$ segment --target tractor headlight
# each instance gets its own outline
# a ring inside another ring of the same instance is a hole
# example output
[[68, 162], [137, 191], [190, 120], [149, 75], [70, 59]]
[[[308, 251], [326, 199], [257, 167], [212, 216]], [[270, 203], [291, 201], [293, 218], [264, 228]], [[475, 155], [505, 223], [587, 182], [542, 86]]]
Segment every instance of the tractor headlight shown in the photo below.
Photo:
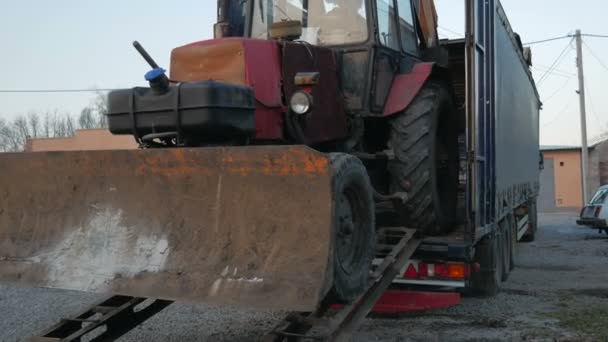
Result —
[[290, 101], [290, 109], [295, 113], [300, 115], [307, 114], [311, 110], [313, 103], [313, 99], [311, 95], [302, 91], [298, 91], [293, 94]]

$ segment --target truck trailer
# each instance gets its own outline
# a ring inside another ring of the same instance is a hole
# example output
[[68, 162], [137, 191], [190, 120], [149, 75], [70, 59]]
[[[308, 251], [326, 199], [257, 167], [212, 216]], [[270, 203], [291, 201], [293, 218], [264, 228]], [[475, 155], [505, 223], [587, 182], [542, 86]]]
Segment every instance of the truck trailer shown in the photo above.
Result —
[[[108, 122], [111, 133], [134, 136], [141, 149], [130, 151], [94, 151], [3, 154], [0, 158], [4, 178], [0, 179], [0, 280], [19, 284], [119, 294], [44, 332], [40, 337], [75, 340], [103, 325], [111, 337], [117, 337], [176, 300], [286, 310], [295, 312], [268, 335], [269, 339], [304, 338], [323, 320], [332, 320], [330, 331], [318, 338], [342, 341], [373, 308], [386, 312], [438, 307], [455, 302], [446, 293], [495, 294], [514, 266], [513, 254], [518, 241], [533, 240], [537, 228], [536, 203], [539, 187], [539, 97], [530, 71], [531, 55], [514, 33], [498, 0], [465, 0], [466, 33], [464, 39], [438, 40], [436, 8], [432, 0], [317, 0], [219, 0], [215, 38], [173, 49], [169, 75], [137, 41], [133, 44], [152, 69], [144, 75], [150, 86], [113, 91], [108, 95]], [[146, 311], [133, 309], [148, 298], [154, 298]], [[341, 313], [327, 318], [332, 309]]]

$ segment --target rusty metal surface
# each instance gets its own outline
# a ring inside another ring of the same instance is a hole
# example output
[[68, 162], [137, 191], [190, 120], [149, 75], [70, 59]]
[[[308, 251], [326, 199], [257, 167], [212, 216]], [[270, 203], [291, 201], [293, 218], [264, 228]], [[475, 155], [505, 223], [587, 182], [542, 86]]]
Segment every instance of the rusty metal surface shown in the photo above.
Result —
[[172, 51], [171, 58], [171, 79], [180, 82], [194, 82], [212, 80], [228, 83], [242, 85], [247, 85], [245, 62], [245, 53], [243, 44], [241, 40], [233, 39], [219, 39], [191, 44], [176, 48]]
[[331, 218], [330, 172], [327, 157], [304, 147], [247, 147], [157, 150], [0, 154], [0, 280], [32, 285], [176, 300], [302, 311], [314, 309], [328, 285]]

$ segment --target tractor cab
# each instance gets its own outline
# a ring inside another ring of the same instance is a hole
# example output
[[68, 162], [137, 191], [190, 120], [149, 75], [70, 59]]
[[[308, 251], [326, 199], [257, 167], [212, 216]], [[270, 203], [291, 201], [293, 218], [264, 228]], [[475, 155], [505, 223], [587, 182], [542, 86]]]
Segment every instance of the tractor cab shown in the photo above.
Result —
[[317, 47], [329, 48], [335, 51], [338, 59], [339, 77], [347, 111], [368, 116], [380, 116], [384, 114], [392, 83], [396, 75], [410, 73], [416, 64], [424, 60], [438, 45], [436, 12], [432, 0], [272, 0], [220, 1], [218, 8], [218, 23], [216, 27], [216, 38], [233, 36], [267, 40], [286, 40], [310, 46], [309, 53]]

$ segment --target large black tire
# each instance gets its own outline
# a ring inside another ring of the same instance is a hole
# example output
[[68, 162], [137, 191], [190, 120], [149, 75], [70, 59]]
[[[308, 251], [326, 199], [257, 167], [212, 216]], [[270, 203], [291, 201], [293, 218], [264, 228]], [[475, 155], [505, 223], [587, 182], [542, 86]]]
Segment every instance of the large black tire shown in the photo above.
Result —
[[458, 128], [457, 111], [447, 86], [442, 82], [429, 81], [406, 110], [391, 120], [388, 147], [394, 151], [396, 159], [389, 163], [388, 169], [390, 176], [390, 189], [392, 193], [407, 192], [410, 199], [405, 204], [396, 200], [395, 205], [403, 225], [415, 228], [428, 235], [439, 235], [447, 232], [455, 224], [458, 195]]
[[538, 229], [538, 217], [536, 199], [532, 199], [528, 205], [528, 220], [530, 229], [528, 231], [521, 239], [522, 242], [534, 242], [536, 238], [536, 234]]
[[360, 160], [352, 155], [337, 154], [330, 154], [331, 166], [333, 175], [332, 179], [334, 233], [333, 262], [334, 276], [333, 293], [338, 302], [349, 303], [353, 301], [365, 290], [369, 280], [369, 274], [374, 256], [376, 240], [375, 229], [375, 214], [373, 194], [371, 184], [366, 169]]
[[500, 235], [496, 234], [483, 239], [476, 245], [475, 252], [475, 262], [479, 263], [480, 269], [472, 274], [470, 290], [473, 295], [487, 297], [495, 296], [498, 292], [500, 287], [501, 279], [503, 273], [502, 268], [503, 267], [501, 250], [502, 246]]

